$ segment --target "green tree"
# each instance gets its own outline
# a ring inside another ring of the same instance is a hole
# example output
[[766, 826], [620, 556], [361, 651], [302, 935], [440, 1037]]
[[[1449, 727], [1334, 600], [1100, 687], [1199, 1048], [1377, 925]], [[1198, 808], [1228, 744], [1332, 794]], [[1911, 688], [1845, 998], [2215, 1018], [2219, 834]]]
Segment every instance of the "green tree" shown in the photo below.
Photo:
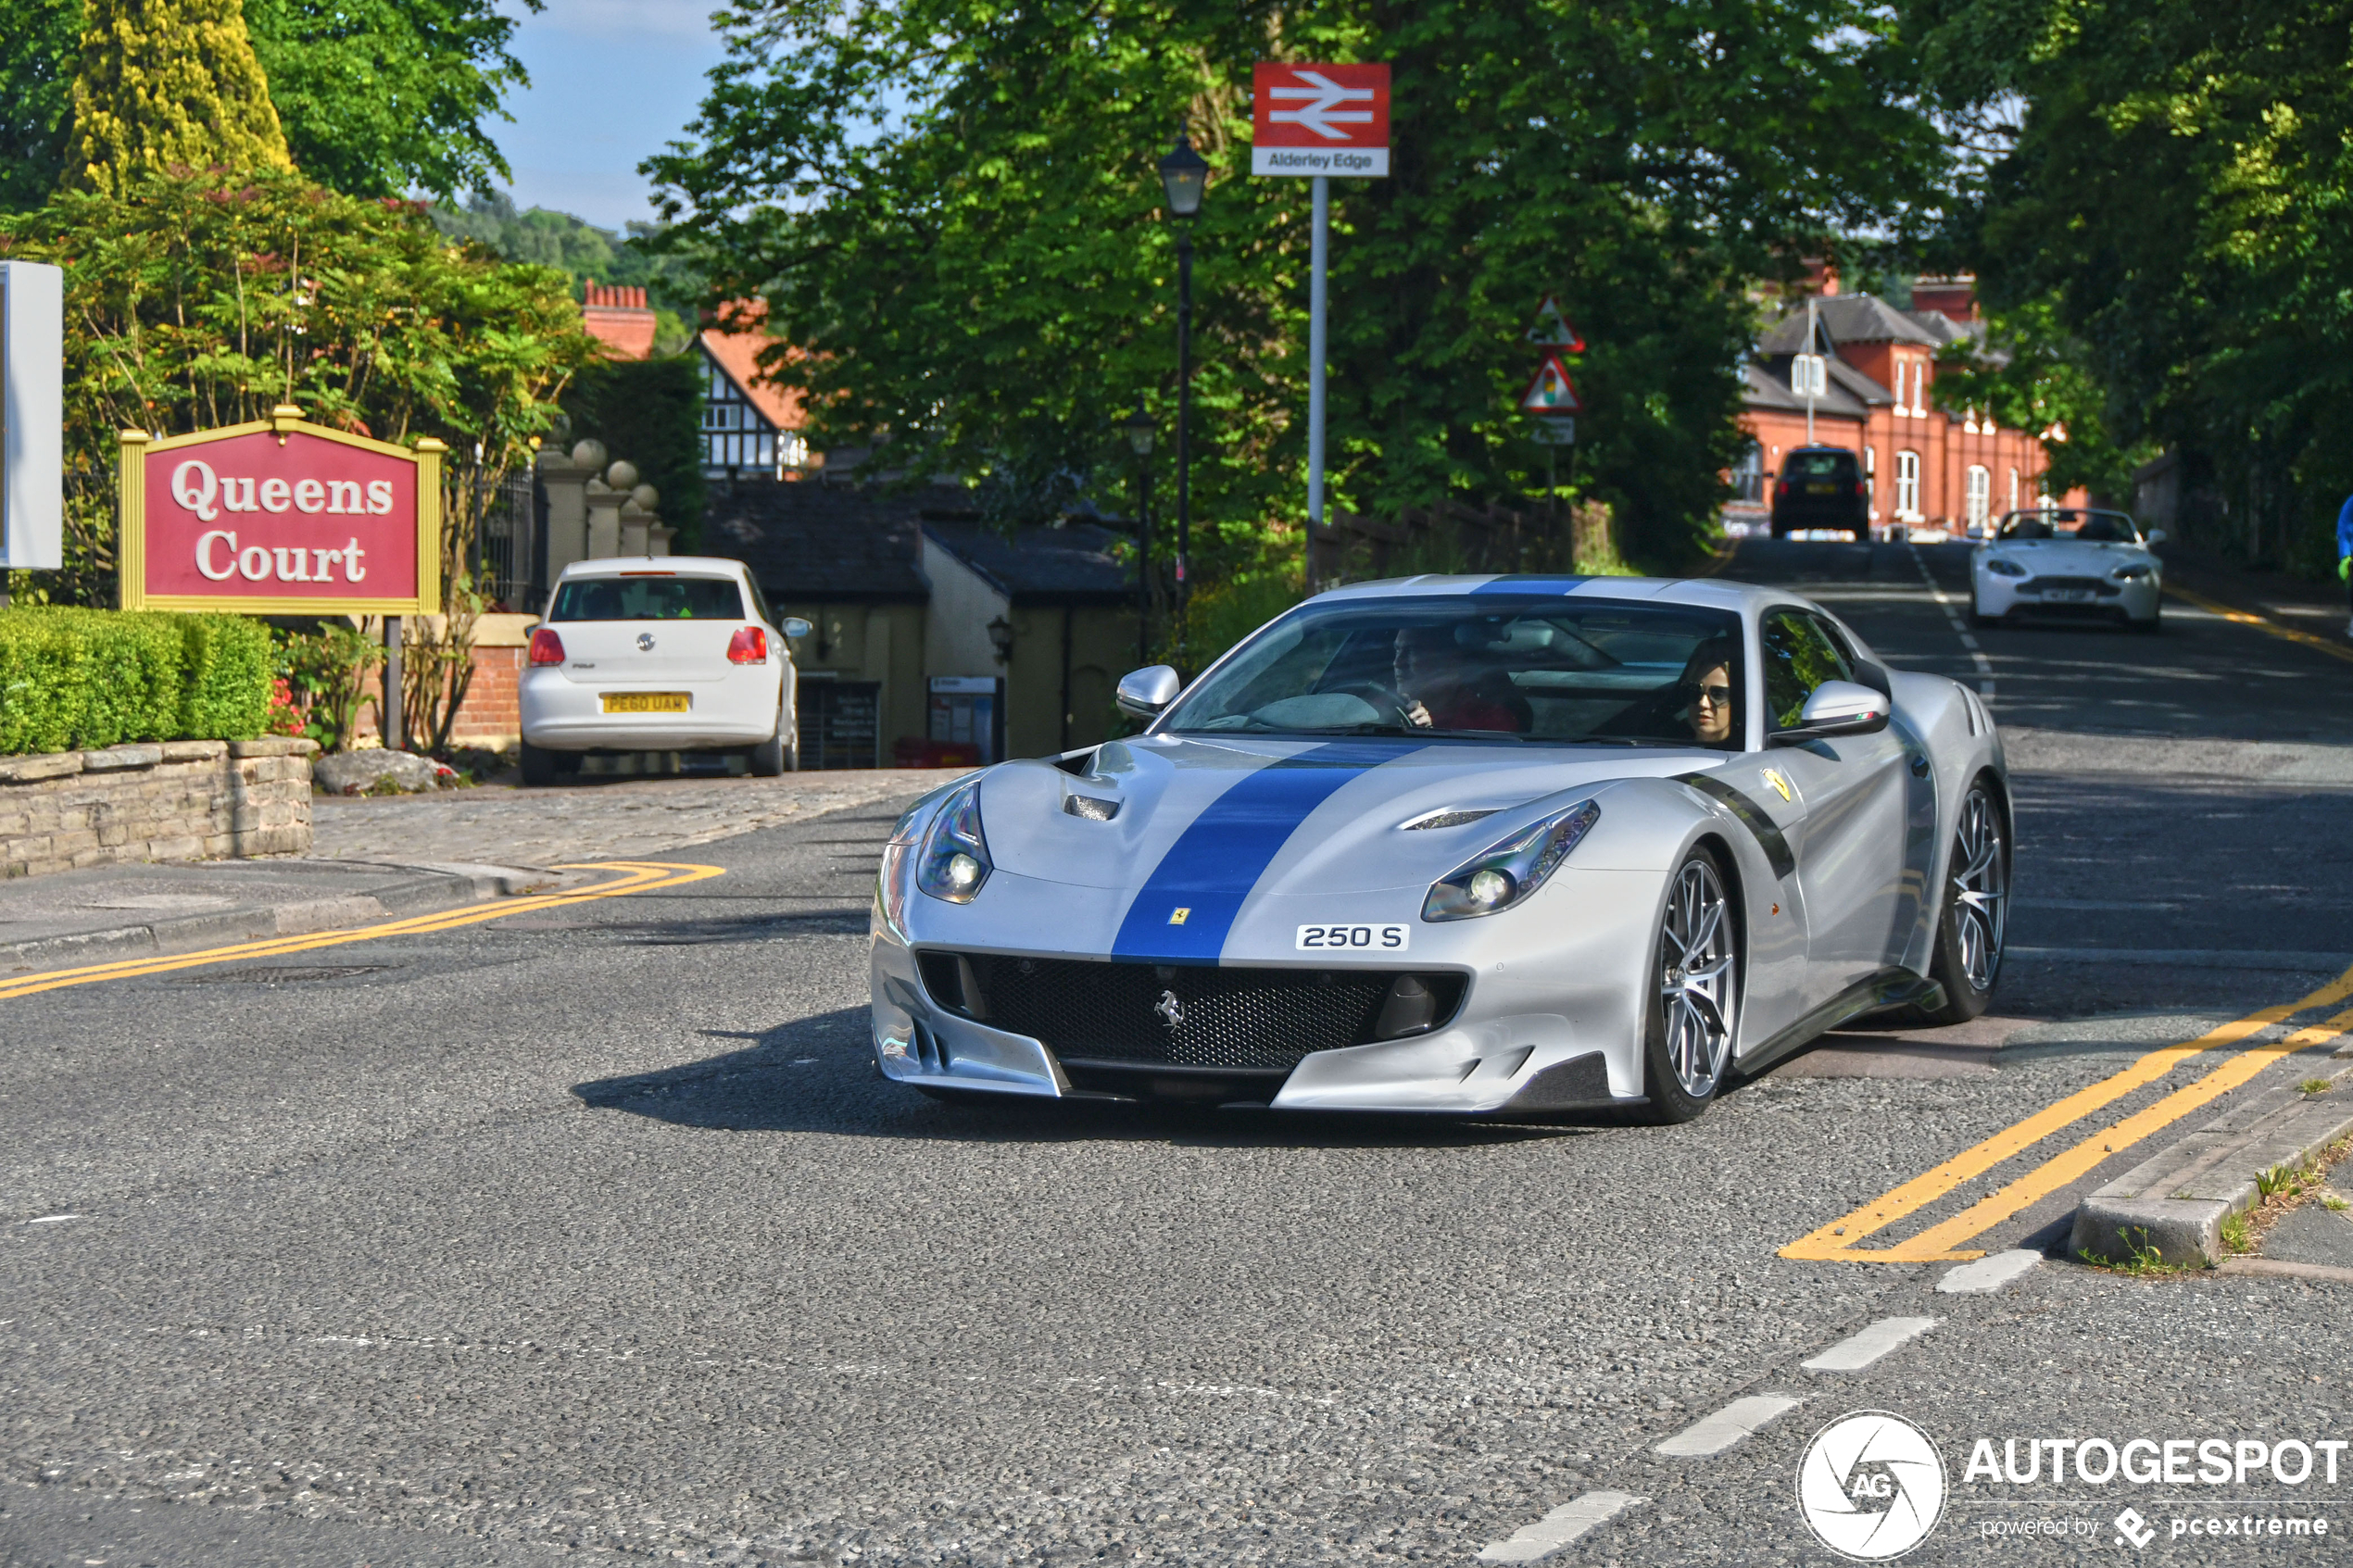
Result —
[[[447, 197], [462, 189], [486, 190], [492, 179], [510, 179], [511, 171], [485, 126], [507, 117], [502, 106], [509, 90], [528, 85], [528, 76], [509, 49], [517, 22], [492, 0], [244, 0], [244, 11], [296, 167], [333, 189], [357, 195], [401, 195], [419, 189]], [[543, 9], [542, 0], [522, 0], [530, 12]]]
[[901, 0], [842, 29], [825, 0], [774, 0], [723, 14], [731, 44], [687, 143], [643, 166], [664, 186], [670, 239], [707, 263], [716, 298], [764, 293], [774, 330], [807, 355], [771, 366], [780, 382], [807, 389], [818, 443], [887, 441], [894, 469], [981, 474], [1013, 518], [1125, 494], [1114, 421], [1143, 395], [1168, 431], [1175, 395], [1174, 256], [1152, 165], [1180, 115], [1215, 171], [1197, 232], [1194, 501], [1212, 558], [1255, 559], [1265, 533], [1295, 526], [1303, 506], [1307, 182], [1247, 179], [1248, 81], [1257, 59], [1388, 59], [1394, 68], [1392, 178], [1334, 183], [1330, 439], [1335, 504], [1369, 508], [1528, 493], [1545, 461], [1510, 410], [1535, 358], [1519, 335], [1542, 294], [1558, 293], [1592, 347], [1582, 360], [1578, 483], [1617, 503], [1624, 542], [1653, 560], [1688, 553], [1706, 525], [1735, 445], [1736, 370], [1753, 321], [1743, 285], [1846, 226], [1917, 224], [1909, 198], [1942, 156], [1930, 121], [1911, 104], [1884, 12], [1845, 0], [1570, 6], [1549, 0], [1357, 1], [1299, 8], [1164, 0], [1004, 7], [961, 0]]
[[2205, 6], [2191, 0], [1920, 0], [1908, 18], [1932, 80], [1959, 120], [1986, 133], [1982, 180], [1955, 237], [1994, 308], [2028, 321], [2085, 372], [2109, 438], [2121, 448], [2171, 445], [2215, 481], [2229, 519], [2205, 518], [2209, 541], [2294, 564], [2319, 565], [2329, 519], [2353, 480], [2353, 2], [2285, 0], [2257, 6]]
[[[516, 21], [491, 0], [245, 0], [242, 15], [294, 163], [312, 177], [346, 194], [386, 195], [422, 190], [447, 197], [510, 174], [487, 128], [503, 116], [504, 96], [528, 81], [510, 47]], [[7, 26], [0, 29], [0, 211], [33, 207], [64, 180], [74, 127], [71, 95], [84, 19], [84, 0], [11, 0]], [[534, 12], [542, 0], [522, 0]]]
[[239, 171], [290, 169], [286, 142], [236, 0], [88, 0], [82, 19], [79, 67], [72, 87], [73, 132], [67, 157], [67, 183], [109, 194], [120, 193], [146, 172], [220, 165]]
[[657, 353], [677, 352], [687, 338], [684, 323], [694, 319], [705, 295], [705, 282], [686, 257], [657, 248], [655, 226], [633, 220], [623, 232], [598, 227], [574, 216], [536, 207], [519, 212], [507, 194], [496, 190], [473, 194], [461, 206], [435, 204], [427, 210], [435, 225], [451, 236], [478, 241], [507, 259], [557, 268], [579, 282], [643, 286], [663, 322]]
[[338, 196], [290, 173], [197, 172], [136, 177], [125, 194], [63, 193], [0, 234], [0, 258], [54, 261], [67, 272], [68, 570], [43, 583], [62, 600], [98, 605], [113, 602], [115, 432], [128, 428], [175, 433], [261, 419], [274, 403], [293, 401], [317, 421], [398, 442], [428, 434], [447, 442], [444, 559], [454, 573], [468, 559], [483, 505], [551, 420], [567, 380], [598, 355], [558, 272], [501, 262], [476, 247], [451, 247], [413, 204]]
[[81, 0], [12, 0], [8, 25], [0, 28], [0, 212], [36, 206], [57, 186], [63, 169], [71, 126], [70, 105], [80, 28]]

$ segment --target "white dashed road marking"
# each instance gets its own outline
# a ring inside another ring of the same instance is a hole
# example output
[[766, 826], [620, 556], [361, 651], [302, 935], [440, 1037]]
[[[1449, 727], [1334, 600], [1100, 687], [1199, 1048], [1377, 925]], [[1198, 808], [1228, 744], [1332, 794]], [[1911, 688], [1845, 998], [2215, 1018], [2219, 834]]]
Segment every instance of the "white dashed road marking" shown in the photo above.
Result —
[[1574, 1541], [1628, 1508], [1647, 1500], [1628, 1493], [1603, 1490], [1586, 1493], [1573, 1501], [1550, 1511], [1541, 1520], [1523, 1527], [1507, 1540], [1489, 1544], [1477, 1554], [1478, 1562], [1520, 1562], [1536, 1561]]
[[1965, 648], [1969, 651], [1980, 679], [1980, 692], [1984, 698], [1991, 699], [1996, 695], [1991, 662], [1969, 627], [1955, 601], [1936, 583], [1917, 546], [1908, 547], [1917, 570], [1933, 599], [1944, 611]]
[[43, 1224], [68, 1222], [80, 1219], [82, 1215], [71, 1213], [61, 1213], [32, 1218], [24, 1223], [31, 1224]]
[[1985, 1258], [1953, 1268], [1938, 1283], [1936, 1290], [1947, 1294], [1993, 1293], [2020, 1277], [2042, 1261], [2043, 1254], [2032, 1249], [2016, 1249], [1994, 1253]]
[[1655, 1452], [1670, 1457], [1707, 1457], [1725, 1451], [1803, 1401], [1799, 1398], [1772, 1394], [1743, 1398], [1659, 1444]]
[[1936, 1325], [1938, 1319], [1923, 1317], [1904, 1317], [1881, 1320], [1800, 1365], [1806, 1370], [1818, 1372], [1850, 1372], [1863, 1369]]

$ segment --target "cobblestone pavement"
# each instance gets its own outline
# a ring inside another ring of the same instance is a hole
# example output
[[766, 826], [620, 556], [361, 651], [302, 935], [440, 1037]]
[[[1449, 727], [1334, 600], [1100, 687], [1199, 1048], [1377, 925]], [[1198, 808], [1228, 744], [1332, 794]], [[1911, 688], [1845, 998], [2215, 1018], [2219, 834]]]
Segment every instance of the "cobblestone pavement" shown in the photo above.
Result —
[[501, 784], [422, 796], [314, 799], [314, 857], [401, 862], [462, 862], [533, 866], [648, 856], [871, 802], [914, 796], [958, 776], [950, 770], [893, 770], [808, 771], [774, 779], [738, 777], [593, 780], [567, 787], [527, 790]]

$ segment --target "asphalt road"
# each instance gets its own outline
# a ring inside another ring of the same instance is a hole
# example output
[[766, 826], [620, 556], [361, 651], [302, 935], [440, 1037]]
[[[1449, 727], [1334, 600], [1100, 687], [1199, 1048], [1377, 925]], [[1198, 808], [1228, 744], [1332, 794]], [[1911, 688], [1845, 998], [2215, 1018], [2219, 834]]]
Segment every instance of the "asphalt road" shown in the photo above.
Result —
[[[2353, 712], [2342, 663], [2178, 608], [2159, 638], [2065, 629], [1984, 633], [1982, 670], [1921, 574], [1957, 588], [1960, 556], [1903, 546], [1750, 544], [1730, 572], [1818, 594], [1897, 664], [1991, 683], [2020, 767], [2019, 909], [1996, 1026], [1948, 1044], [1856, 1034], [1743, 1088], [1691, 1126], [1497, 1129], [1159, 1112], [983, 1112], [933, 1104], [876, 1081], [863, 1038], [863, 909], [887, 806], [771, 828], [664, 857], [726, 871], [697, 885], [314, 953], [57, 990], [0, 1003], [0, 1564], [510, 1564], [582, 1556], [750, 1563], [1464, 1562], [1565, 1507], [1637, 1497], [1546, 1562], [1836, 1562], [1800, 1520], [1794, 1486], [1808, 1437], [1852, 1410], [1890, 1410], [1927, 1427], [1950, 1474], [1944, 1520], [1907, 1562], [2062, 1561], [2135, 1551], [2111, 1522], [2129, 1503], [2157, 1529], [2145, 1554], [2188, 1562], [2337, 1561], [2353, 1523], [2353, 1451], [2334, 1486], [1990, 1483], [1962, 1474], [1977, 1437], [2353, 1439], [2344, 1353], [2353, 1287], [2272, 1278], [2132, 1277], [2053, 1258], [1993, 1295], [1937, 1294], [1950, 1265], [1790, 1261], [1783, 1246], [2149, 1049], [2310, 991], [2353, 961]], [[1663, 1458], [1657, 1444], [1743, 1398], [1800, 1401], [1721, 1453]], [[1859, 1372], [1808, 1372], [1800, 1363], [1869, 1323], [1904, 1316], [1939, 1322]], [[2171, 1537], [2208, 1513], [2329, 1518], [2329, 1537]], [[1971, 1244], [2055, 1249], [2070, 1187]]]

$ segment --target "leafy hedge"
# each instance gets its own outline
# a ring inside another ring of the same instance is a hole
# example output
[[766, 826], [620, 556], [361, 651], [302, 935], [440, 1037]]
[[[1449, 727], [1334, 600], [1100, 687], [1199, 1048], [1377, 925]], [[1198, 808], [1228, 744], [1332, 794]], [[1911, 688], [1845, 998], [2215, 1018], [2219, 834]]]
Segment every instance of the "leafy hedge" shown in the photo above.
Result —
[[237, 616], [44, 608], [0, 611], [0, 756], [96, 748], [125, 742], [179, 739], [248, 739], [261, 734], [267, 725], [274, 667], [270, 633], [263, 623]]

